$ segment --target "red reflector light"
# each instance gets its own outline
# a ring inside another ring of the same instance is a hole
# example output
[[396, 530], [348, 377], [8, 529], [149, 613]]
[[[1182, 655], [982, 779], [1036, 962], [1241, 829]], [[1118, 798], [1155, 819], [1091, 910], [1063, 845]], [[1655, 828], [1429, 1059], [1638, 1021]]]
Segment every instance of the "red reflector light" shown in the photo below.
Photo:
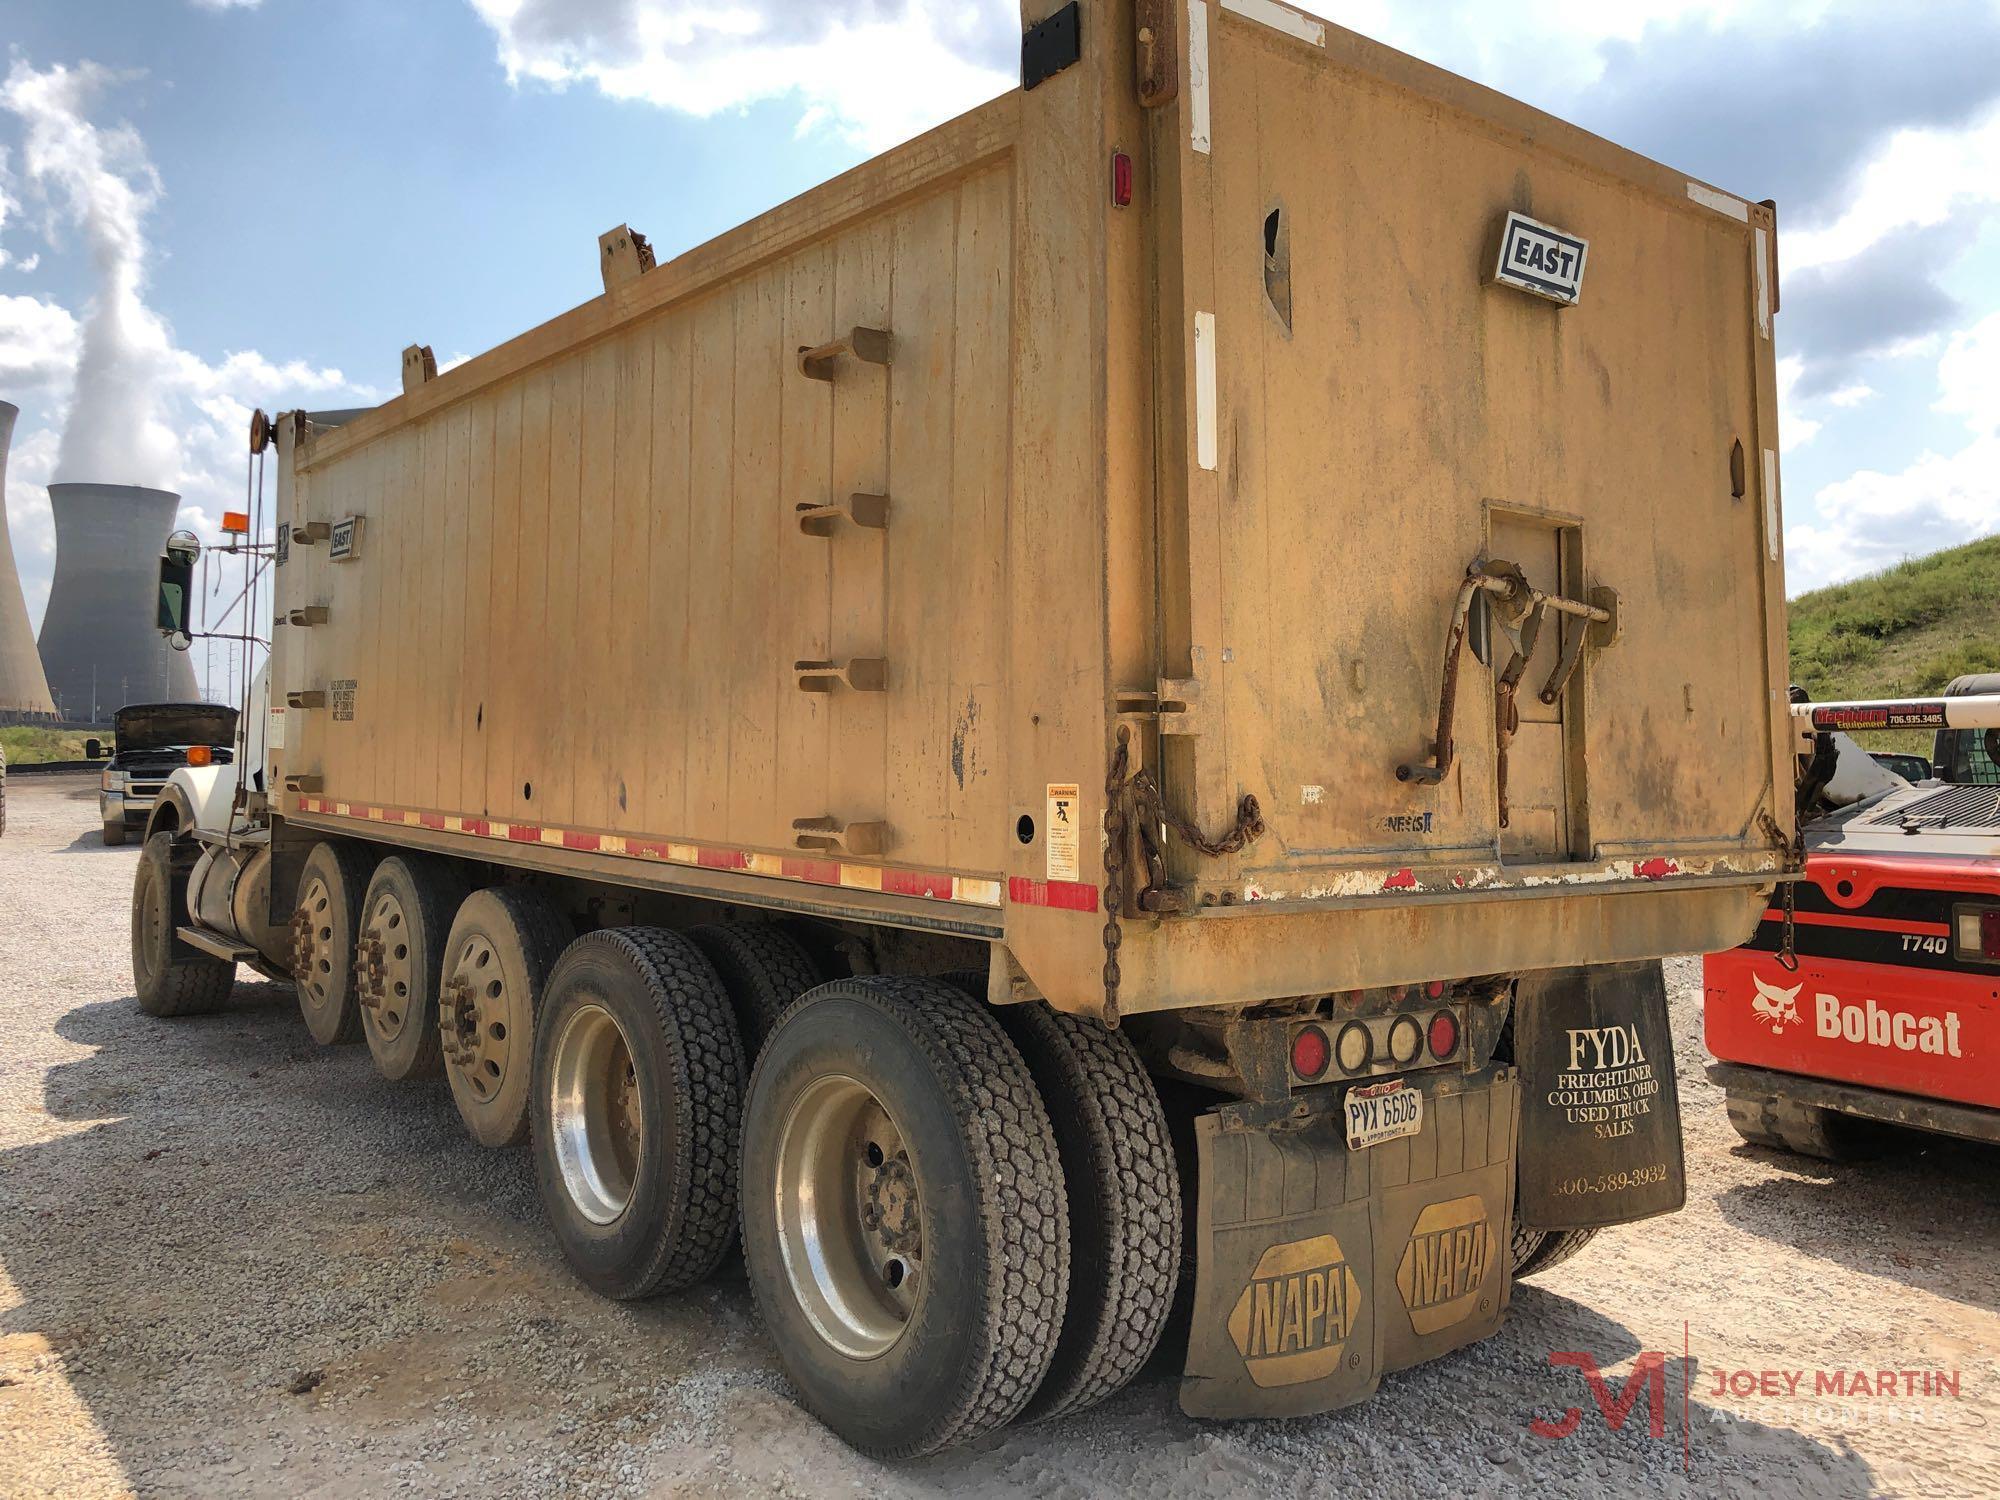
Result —
[[1131, 157], [1123, 152], [1115, 152], [1113, 158], [1113, 201], [1115, 206], [1126, 207], [1131, 204], [1133, 193], [1133, 166]]
[[1984, 957], [2000, 961], [2000, 908], [1985, 910], [1981, 915], [1981, 946]]
[[1331, 1047], [1326, 1033], [1317, 1026], [1309, 1025], [1300, 1029], [1294, 1036], [1291, 1052], [1292, 1067], [1296, 1076], [1307, 1081], [1313, 1081], [1325, 1073], [1331, 1058]]
[[1431, 981], [1425, 987], [1427, 995], [1433, 999], [1441, 998], [1445, 992], [1446, 986], [1443, 981]]
[[1431, 1054], [1440, 1059], [1448, 1058], [1455, 1053], [1459, 1041], [1457, 1019], [1450, 1010], [1436, 1012], [1429, 1024], [1427, 1038]]

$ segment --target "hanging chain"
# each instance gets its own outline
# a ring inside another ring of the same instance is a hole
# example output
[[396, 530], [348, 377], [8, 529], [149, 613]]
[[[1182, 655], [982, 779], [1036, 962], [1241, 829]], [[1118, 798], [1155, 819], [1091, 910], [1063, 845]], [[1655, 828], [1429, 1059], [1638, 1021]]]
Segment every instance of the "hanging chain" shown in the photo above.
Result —
[[[1780, 909], [1782, 915], [1780, 944], [1776, 954], [1777, 963], [1788, 973], [1796, 973], [1799, 966], [1796, 950], [1795, 894], [1796, 880], [1789, 879], [1779, 882]], [[1759, 825], [1773, 844], [1784, 853], [1786, 873], [1803, 873], [1806, 861], [1803, 815], [1797, 819], [1793, 835], [1788, 839], [1767, 809], [1759, 813]]]
[[1118, 951], [1122, 942], [1121, 915], [1124, 896], [1125, 866], [1128, 842], [1126, 800], [1123, 793], [1129, 757], [1129, 727], [1119, 727], [1116, 746], [1106, 780], [1105, 826], [1107, 837], [1104, 853], [1105, 879], [1103, 890], [1106, 918], [1102, 934], [1105, 957], [1103, 972], [1104, 996], [1104, 1019], [1107, 1027], [1118, 1024], [1118, 995], [1122, 977]]
[[1138, 905], [1147, 908], [1147, 898], [1166, 889], [1166, 871], [1160, 831], [1164, 829], [1203, 856], [1219, 857], [1240, 852], [1266, 831], [1257, 797], [1246, 792], [1240, 799], [1232, 828], [1211, 840], [1196, 825], [1167, 809], [1157, 779], [1147, 767], [1130, 773], [1130, 726], [1120, 726], [1106, 782], [1105, 921], [1103, 940], [1106, 956], [1104, 970], [1107, 1023], [1116, 1023], [1118, 989], [1121, 978], [1118, 951], [1122, 941], [1120, 919], [1124, 902], [1129, 829], [1135, 819], [1146, 866], [1146, 882], [1138, 891]]

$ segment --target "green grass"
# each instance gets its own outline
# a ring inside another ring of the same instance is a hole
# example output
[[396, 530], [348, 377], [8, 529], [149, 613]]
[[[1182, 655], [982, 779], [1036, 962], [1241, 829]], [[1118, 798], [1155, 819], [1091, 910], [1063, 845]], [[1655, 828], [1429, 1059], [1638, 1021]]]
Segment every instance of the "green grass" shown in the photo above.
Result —
[[85, 759], [84, 744], [87, 738], [98, 737], [108, 746], [112, 737], [107, 729], [94, 731], [55, 729], [30, 726], [0, 727], [0, 747], [4, 747], [7, 764], [16, 765]]
[[[2000, 534], [1899, 564], [1876, 574], [1802, 595], [1790, 602], [1791, 680], [1805, 686], [1818, 701], [1936, 695], [1954, 676], [2000, 670]], [[1928, 732], [1869, 734], [1863, 740], [1870, 749], [1930, 751]]]

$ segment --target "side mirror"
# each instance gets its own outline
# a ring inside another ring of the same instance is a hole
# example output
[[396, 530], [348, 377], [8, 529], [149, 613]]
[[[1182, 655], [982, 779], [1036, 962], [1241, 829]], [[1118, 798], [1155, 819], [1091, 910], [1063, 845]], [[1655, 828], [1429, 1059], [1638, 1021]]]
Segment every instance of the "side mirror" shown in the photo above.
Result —
[[86, 758], [92, 761], [103, 757], [103, 751], [101, 741], [94, 737], [85, 739], [84, 749]]
[[159, 562], [156, 626], [177, 650], [186, 650], [191, 644], [191, 622], [189, 608], [193, 593], [193, 569], [200, 552], [200, 541], [191, 531], [177, 530], [169, 538]]

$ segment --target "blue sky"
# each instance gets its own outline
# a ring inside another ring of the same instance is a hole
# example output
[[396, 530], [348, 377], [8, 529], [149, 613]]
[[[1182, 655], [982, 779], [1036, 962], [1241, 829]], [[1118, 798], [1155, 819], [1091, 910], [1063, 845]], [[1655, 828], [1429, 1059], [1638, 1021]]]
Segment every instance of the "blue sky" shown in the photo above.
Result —
[[[429, 342], [443, 359], [478, 352], [597, 293], [595, 235], [628, 220], [666, 257], [1012, 85], [1019, 11], [1009, 0], [706, 0], [5, 0], [0, 156], [0, 396], [23, 407], [6, 504], [32, 618], [42, 614], [53, 545], [43, 485], [56, 476], [150, 483], [177, 489], [203, 527], [241, 492], [243, 416], [250, 405], [325, 407], [383, 399], [399, 386], [399, 350]], [[1886, 6], [1825, 0], [1545, 0], [1537, 6], [1324, 0], [1320, 13], [1563, 115], [1737, 193], [1780, 200], [1789, 565], [1795, 591], [2000, 528], [2000, 0]]]

